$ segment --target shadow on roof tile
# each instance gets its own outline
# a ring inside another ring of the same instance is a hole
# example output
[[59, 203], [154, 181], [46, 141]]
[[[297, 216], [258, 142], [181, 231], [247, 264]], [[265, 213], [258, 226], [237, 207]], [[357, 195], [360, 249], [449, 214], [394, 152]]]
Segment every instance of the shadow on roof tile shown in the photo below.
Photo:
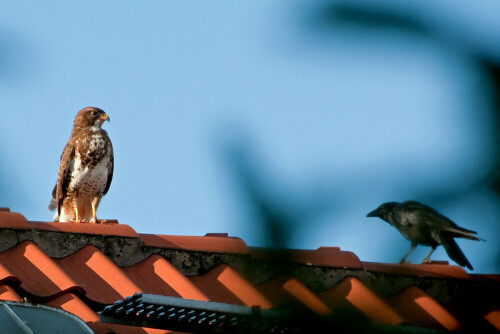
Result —
[[364, 267], [366, 271], [372, 271], [404, 276], [433, 277], [452, 278], [471, 279], [468, 273], [462, 268], [456, 265], [440, 264], [408, 264], [410, 263], [399, 264], [363, 262]]
[[83, 291], [78, 286], [66, 272], [58, 266], [56, 262], [49, 257], [33, 243], [29, 241], [25, 241], [10, 249], [4, 252], [0, 253], [0, 262], [21, 281], [21, 288], [31, 294], [41, 297], [46, 297], [59, 295], [63, 293], [75, 290]]
[[[253, 303], [253, 305], [258, 305], [262, 307], [269, 307], [269, 305], [265, 298], [261, 296], [259, 292], [231, 268], [226, 265], [219, 265], [203, 275], [188, 277], [194, 285], [208, 297], [210, 301], [249, 306], [247, 303]], [[247, 288], [249, 289], [246, 291], [241, 291], [235, 290], [236, 286]]]
[[449, 331], [457, 331], [461, 326], [457, 319], [429, 295], [416, 286], [412, 285], [402, 290], [388, 299], [387, 300], [409, 324], [421, 327], [445, 329]]
[[121, 268], [141, 289], [144, 293], [148, 293], [168, 296], [181, 297], [186, 299], [190, 299], [208, 301], [208, 299], [188, 278], [178, 271], [175, 267], [162, 257], [158, 255], [153, 255], [139, 263], [129, 267]]
[[337, 247], [320, 247], [316, 250], [301, 250], [297, 249], [287, 250], [278, 250], [254, 247], [250, 247], [250, 252], [253, 258], [257, 260], [269, 260], [301, 263], [309, 265], [346, 268], [353, 269], [362, 269], [364, 268], [362, 263], [354, 253], [346, 251], [342, 251]]
[[253, 286], [232, 268], [229, 266], [224, 264], [216, 267], [211, 270], [206, 274], [189, 278], [213, 301], [231, 303], [248, 306], [259, 306], [262, 308], [271, 308], [272, 306], [270, 302]]
[[175, 249], [179, 249], [197, 251], [222, 253], [237, 254], [244, 254], [248, 253], [248, 246], [241, 239], [232, 237], [208, 236], [174, 236], [166, 235], [144, 234], [139, 234], [145, 246]]
[[256, 287], [263, 295], [269, 299], [274, 306], [295, 309], [307, 309], [321, 315], [326, 315], [331, 313], [330, 307], [323, 302], [320, 298], [294, 277], [287, 275], [280, 274], [260, 284]]
[[500, 331], [500, 310], [496, 309], [498, 310], [495, 310], [491, 311], [484, 315], [484, 319], [486, 320], [499, 331]]
[[363, 313], [367, 317], [376, 322], [394, 325], [402, 323], [403, 319], [384, 301], [368, 288], [358, 279], [354, 277], [347, 277], [328, 290], [319, 294], [322, 300], [324, 301], [333, 308], [351, 306]]
[[127, 296], [132, 295], [136, 292], [141, 292], [140, 288], [128, 278], [124, 272], [94, 246], [87, 245], [77, 252], [65, 258], [56, 260], [59, 265], [72, 275], [73, 279], [86, 291], [85, 297], [102, 304], [109, 304], [114, 302]]

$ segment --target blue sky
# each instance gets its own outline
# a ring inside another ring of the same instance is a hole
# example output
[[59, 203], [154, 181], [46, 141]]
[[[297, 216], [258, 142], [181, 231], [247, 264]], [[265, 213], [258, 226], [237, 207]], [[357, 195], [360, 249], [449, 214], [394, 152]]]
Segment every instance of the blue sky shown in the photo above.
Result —
[[[290, 1], [147, 2], [97, 1], [75, 2], [35, 2], [3, 1], [0, 7], [0, 94], [2, 105], [0, 136], [2, 204], [34, 221], [51, 221], [53, 213], [46, 210], [56, 178], [60, 154], [68, 138], [76, 111], [88, 105], [103, 108], [112, 120], [104, 125], [113, 142], [115, 153], [115, 172], [110, 191], [100, 204], [99, 217], [116, 219], [142, 233], [201, 235], [210, 232], [226, 232], [254, 246], [262, 245], [262, 235], [248, 211], [242, 194], [219, 152], [230, 141], [248, 140], [258, 172], [291, 213], [316, 194], [333, 194], [332, 210], [295, 226], [289, 246], [296, 248], [335, 246], [355, 252], [363, 261], [395, 262], [405, 253], [410, 243], [383, 221], [365, 218], [366, 214], [384, 201], [413, 199], [417, 195], [473, 181], [493, 158], [487, 154], [489, 121], [478, 77], [467, 60], [431, 41], [396, 33], [385, 37], [358, 29], [342, 29], [319, 33], [307, 25], [308, 2]], [[488, 52], [499, 53], [495, 38], [500, 31], [495, 1], [477, 4], [424, 1], [410, 9], [429, 20], [439, 32]], [[464, 227], [476, 230], [487, 240], [500, 233], [498, 199], [487, 191], [478, 191], [448, 205], [429, 203]], [[492, 240], [486, 243], [458, 241], [478, 273], [498, 271], [495, 256], [499, 246]], [[418, 262], [429, 251], [423, 246], [410, 259]], [[440, 248], [432, 258], [449, 260]]]

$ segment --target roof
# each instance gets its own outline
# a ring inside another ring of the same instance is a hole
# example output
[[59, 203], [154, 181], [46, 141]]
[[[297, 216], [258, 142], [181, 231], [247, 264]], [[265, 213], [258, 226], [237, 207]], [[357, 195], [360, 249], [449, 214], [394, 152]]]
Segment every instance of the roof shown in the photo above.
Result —
[[107, 224], [81, 224], [27, 221], [23, 215], [0, 208], [0, 299], [19, 302], [26, 301], [63, 309], [78, 316], [97, 333], [165, 333], [164, 330], [100, 323], [98, 312], [106, 306], [137, 292], [246, 306], [258, 306], [264, 309], [293, 305], [323, 315], [331, 314], [342, 308], [353, 310], [376, 323], [391, 325], [406, 324], [414, 326], [454, 331], [472, 329], [484, 332], [500, 330], [500, 275], [470, 274], [460, 267], [443, 262], [427, 264], [396, 264], [363, 262], [355, 254], [336, 247], [321, 247], [315, 250], [274, 250], [250, 247], [241, 239], [221, 234], [208, 234], [204, 236], [175, 236], [138, 233], [129, 226], [108, 219]]

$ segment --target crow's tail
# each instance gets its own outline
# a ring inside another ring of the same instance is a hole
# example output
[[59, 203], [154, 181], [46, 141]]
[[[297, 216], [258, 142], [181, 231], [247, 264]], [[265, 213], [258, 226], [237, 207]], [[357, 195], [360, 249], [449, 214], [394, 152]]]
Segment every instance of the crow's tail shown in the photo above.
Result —
[[464, 266], [472, 270], [474, 269], [459, 247], [452, 236], [442, 233], [440, 240], [446, 252], [451, 259], [461, 266]]

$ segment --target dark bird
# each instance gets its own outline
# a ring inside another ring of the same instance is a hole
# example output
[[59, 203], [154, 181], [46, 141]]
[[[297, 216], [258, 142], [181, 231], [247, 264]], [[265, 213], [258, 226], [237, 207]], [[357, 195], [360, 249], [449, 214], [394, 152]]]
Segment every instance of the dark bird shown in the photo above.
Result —
[[473, 235], [477, 232], [460, 227], [449, 219], [428, 206], [416, 201], [406, 201], [404, 202], [388, 202], [381, 205], [378, 208], [367, 214], [367, 217], [379, 217], [393, 226], [407, 239], [411, 241], [411, 246], [409, 250], [400, 261], [400, 264], [404, 262], [411, 252], [415, 249], [418, 244], [430, 246], [431, 250], [422, 263], [428, 263], [430, 255], [432, 254], [438, 245], [442, 245], [450, 258], [461, 266], [465, 266], [471, 270], [474, 269], [463, 253], [455, 241], [455, 237], [473, 240], [484, 240]]
[[109, 116], [101, 109], [93, 107], [88, 107], [79, 111], [75, 118], [71, 135], [61, 155], [57, 181], [52, 193], [52, 199], [49, 205], [49, 210], [57, 210], [53, 221], [66, 222], [72, 221], [76, 222], [87, 221], [91, 223], [97, 223], [96, 212], [101, 199], [108, 191], [112, 180], [114, 160], [112, 144], [106, 131], [102, 129], [103, 122], [110, 120]]

